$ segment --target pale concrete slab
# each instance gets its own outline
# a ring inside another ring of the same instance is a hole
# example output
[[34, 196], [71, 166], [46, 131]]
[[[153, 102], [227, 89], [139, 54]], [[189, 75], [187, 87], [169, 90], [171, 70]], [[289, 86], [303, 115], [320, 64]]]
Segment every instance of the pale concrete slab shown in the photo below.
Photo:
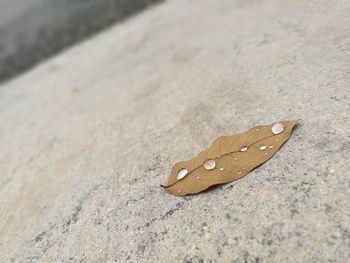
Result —
[[[166, 2], [64, 53], [0, 88], [0, 262], [347, 262], [350, 257], [350, 180], [349, 176], [350, 138], [350, 30], [349, 1], [342, 0], [190, 1], [179, 0]], [[174, 162], [191, 158], [206, 147], [218, 136], [236, 134], [256, 125], [300, 117], [302, 122], [286, 145], [269, 161], [241, 180], [199, 195], [180, 198], [167, 194], [157, 185], [165, 183]]]

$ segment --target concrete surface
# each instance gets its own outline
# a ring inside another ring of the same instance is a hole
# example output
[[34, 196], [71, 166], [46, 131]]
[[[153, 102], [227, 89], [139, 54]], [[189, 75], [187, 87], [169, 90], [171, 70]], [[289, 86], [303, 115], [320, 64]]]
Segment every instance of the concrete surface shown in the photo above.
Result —
[[140, 11], [154, 3], [160, 2], [160, 0], [78, 0], [0, 0], [0, 81], [4, 81], [24, 71], [29, 69], [34, 65], [73, 44], [112, 24]]
[[[0, 88], [0, 262], [350, 262], [350, 180], [349, 176], [350, 138], [350, 30], [349, 1], [333, 0], [200, 1], [170, 0], [127, 21], [64, 53]], [[253, 126], [290, 118], [301, 118], [302, 122], [286, 145], [270, 160], [243, 179], [198, 195], [179, 198], [166, 193], [158, 184], [166, 182], [173, 163], [193, 156], [206, 147], [219, 135], [240, 133]]]

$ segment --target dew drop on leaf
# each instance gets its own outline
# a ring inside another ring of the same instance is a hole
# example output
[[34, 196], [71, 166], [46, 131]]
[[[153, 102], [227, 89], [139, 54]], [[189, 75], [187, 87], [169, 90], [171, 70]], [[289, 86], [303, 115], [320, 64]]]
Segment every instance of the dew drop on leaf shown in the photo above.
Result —
[[277, 135], [278, 134], [279, 134], [284, 131], [284, 125], [281, 123], [275, 123], [274, 125], [273, 123], [272, 130], [273, 134]]
[[243, 152], [247, 151], [248, 147], [244, 146], [242, 146], [240, 150], [242, 152]]
[[177, 180], [180, 180], [187, 176], [188, 172], [189, 171], [185, 168], [184, 168], [180, 170], [179, 171], [177, 175]]
[[216, 164], [215, 160], [211, 159], [207, 161], [203, 164], [203, 167], [207, 170], [211, 170], [215, 168]]

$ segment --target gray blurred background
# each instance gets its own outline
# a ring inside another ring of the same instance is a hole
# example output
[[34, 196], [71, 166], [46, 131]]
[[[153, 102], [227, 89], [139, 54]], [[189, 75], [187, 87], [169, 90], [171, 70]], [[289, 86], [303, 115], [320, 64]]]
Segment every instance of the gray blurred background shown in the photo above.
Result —
[[163, 1], [161, 0], [0, 0], [0, 82], [7, 80], [28, 69], [44, 59], [108, 26], [116, 22], [121, 21], [155, 3]]

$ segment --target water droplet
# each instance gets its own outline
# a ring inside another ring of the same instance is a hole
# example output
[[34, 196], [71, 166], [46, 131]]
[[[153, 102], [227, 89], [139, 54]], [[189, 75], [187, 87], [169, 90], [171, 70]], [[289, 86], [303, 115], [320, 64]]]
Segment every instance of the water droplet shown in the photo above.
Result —
[[240, 150], [242, 152], [243, 152], [247, 151], [248, 147], [246, 146], [242, 146]]
[[273, 145], [270, 145], [269, 147], [270, 149], [273, 148]]
[[201, 177], [197, 176], [196, 179], [199, 179]]
[[211, 170], [215, 168], [216, 164], [215, 160], [211, 159], [207, 161], [203, 164], [203, 167], [207, 170]]
[[178, 190], [179, 194], [181, 191], [182, 190]]
[[256, 130], [257, 131], [259, 131], [258, 127]]
[[241, 174], [243, 172], [239, 171], [238, 174]]
[[262, 145], [259, 147], [260, 150], [264, 150], [268, 147], [266, 145]]
[[235, 157], [234, 160], [237, 160], [239, 158]]
[[265, 156], [266, 155], [269, 153], [265, 152]]
[[184, 169], [179, 170], [177, 176], [177, 180], [181, 180], [182, 179], [188, 175], [188, 170], [186, 168], [182, 168]]
[[284, 131], [284, 125], [281, 123], [275, 123], [274, 125], [273, 123], [272, 130], [273, 134], [277, 134], [275, 135], [279, 134]]
[[225, 169], [223, 168], [218, 169], [221, 171], [222, 171]]

